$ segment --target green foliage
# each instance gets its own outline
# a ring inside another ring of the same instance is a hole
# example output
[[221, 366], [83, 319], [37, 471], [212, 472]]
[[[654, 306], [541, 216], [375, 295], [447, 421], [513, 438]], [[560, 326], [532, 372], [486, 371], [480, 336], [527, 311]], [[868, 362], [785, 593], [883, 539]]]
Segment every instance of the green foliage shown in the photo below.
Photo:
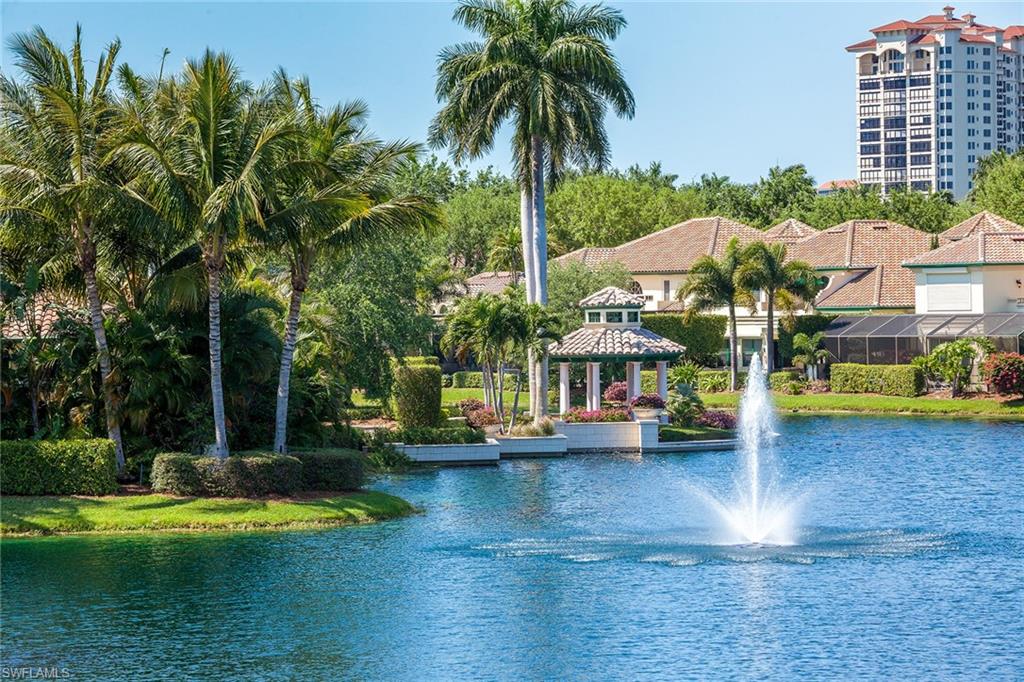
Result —
[[346, 449], [311, 449], [289, 453], [300, 461], [302, 466], [301, 470], [302, 490], [331, 491], [358, 490], [365, 482], [365, 458], [360, 451]]
[[1024, 185], [1024, 150], [1019, 150], [1012, 155], [1000, 150], [981, 158], [974, 179], [975, 185], [970, 194], [970, 201], [975, 209], [990, 211], [1019, 224], [1024, 224], [1024, 193], [1021, 189]]
[[971, 213], [967, 206], [955, 204], [947, 192], [926, 193], [898, 188], [891, 192], [884, 198], [874, 189], [867, 185], [852, 189], [844, 189], [816, 198], [813, 204], [792, 215], [820, 230], [853, 219], [884, 219], [907, 225], [929, 232], [940, 232], [967, 218]]
[[610, 262], [591, 267], [577, 261], [566, 263], [551, 262], [548, 271], [548, 280], [549, 294], [547, 310], [560, 320], [560, 331], [564, 334], [579, 328], [583, 323], [583, 314], [577, 303], [587, 295], [609, 286], [627, 289], [633, 278], [622, 265], [616, 262]]
[[393, 365], [394, 380], [390, 402], [390, 409], [396, 420], [404, 427], [435, 426], [440, 422], [441, 394], [441, 369], [435, 365], [401, 365], [396, 361]]
[[553, 436], [556, 432], [554, 422], [548, 418], [543, 418], [538, 424], [528, 423], [517, 424], [510, 430], [510, 435], [514, 437], [542, 437]]
[[[721, 392], [729, 390], [729, 370], [703, 370], [698, 374], [697, 389], [699, 393], [710, 393]], [[741, 389], [745, 383], [746, 378], [746, 374], [739, 374], [737, 381], [737, 390]]]
[[769, 376], [769, 385], [773, 391], [788, 392], [789, 386], [793, 381], [799, 383], [803, 380], [803, 376], [800, 372], [791, 370], [783, 370], [772, 372]]
[[693, 425], [698, 415], [705, 410], [703, 402], [700, 398], [692, 389], [690, 384], [683, 383], [669, 394], [666, 406], [668, 415], [674, 425], [689, 426]]
[[921, 362], [917, 366], [924, 370], [933, 378], [938, 378], [950, 385], [954, 397], [958, 396], [969, 379], [978, 358], [993, 349], [993, 343], [987, 338], [961, 338], [953, 341], [943, 343], [936, 346], [928, 356], [926, 361]]
[[689, 361], [674, 365], [669, 369], [667, 379], [668, 383], [670, 387], [678, 387], [681, 385], [692, 387], [696, 386], [698, 377], [701, 370], [701, 366], [695, 362]]
[[725, 341], [727, 320], [726, 316], [699, 314], [690, 316], [674, 313], [643, 314], [642, 319], [644, 327], [661, 336], [686, 346], [686, 351], [683, 357], [689, 361], [706, 366], [717, 364], [719, 355]]
[[990, 382], [997, 392], [1004, 394], [1024, 394], [1024, 355], [1016, 353], [992, 353], [985, 359], [982, 369], [982, 373], [986, 380]]
[[290, 495], [302, 488], [302, 465], [297, 457], [271, 454], [237, 454], [222, 460], [212, 457], [200, 457], [176, 453], [165, 453], [157, 456], [154, 461], [151, 479], [154, 491], [186, 496], [235, 497], [263, 497], [271, 494]]
[[439, 366], [440, 362], [436, 356], [407, 356], [400, 359], [405, 365], [416, 365], [414, 366], [426, 365]]
[[868, 365], [853, 363], [836, 363], [831, 366], [830, 388], [834, 393], [877, 393], [889, 396], [913, 397], [921, 394], [925, 387], [925, 375], [920, 367], [913, 365]]
[[[483, 388], [483, 376], [482, 372], [476, 371], [458, 371], [452, 374], [452, 386], [455, 388]], [[496, 375], [493, 375], [496, 379]]]
[[396, 429], [382, 429], [375, 432], [371, 449], [375, 449], [379, 444], [400, 443], [408, 445], [439, 445], [462, 444], [480, 444], [486, 442], [486, 435], [482, 430], [459, 426], [461, 427], [408, 427]]
[[836, 317], [836, 315], [819, 314], [806, 314], [802, 315], [785, 317], [780, 321], [777, 342], [778, 351], [784, 365], [792, 364], [795, 355], [800, 354], [798, 350], [794, 349], [794, 340], [798, 334], [803, 334], [807, 337], [812, 337], [819, 332], [823, 332]]
[[113, 442], [105, 439], [83, 439], [79, 440], [4, 440], [0, 445], [0, 490], [6, 495], [100, 495], [111, 494], [117, 490], [115, 449]]
[[493, 241], [499, 235], [507, 234], [510, 228], [519, 229], [519, 193], [512, 181], [496, 186], [472, 186], [454, 193], [445, 206], [447, 229], [443, 236], [445, 252], [453, 262], [460, 263], [471, 274], [483, 269], [487, 263]]
[[392, 473], [405, 471], [412, 467], [414, 463], [412, 459], [392, 445], [378, 443], [366, 454], [366, 462], [373, 471], [380, 473]]
[[670, 425], [664, 425], [659, 428], [659, 442], [678, 442], [731, 439], [736, 435], [730, 430], [704, 426], [680, 425], [674, 423]]

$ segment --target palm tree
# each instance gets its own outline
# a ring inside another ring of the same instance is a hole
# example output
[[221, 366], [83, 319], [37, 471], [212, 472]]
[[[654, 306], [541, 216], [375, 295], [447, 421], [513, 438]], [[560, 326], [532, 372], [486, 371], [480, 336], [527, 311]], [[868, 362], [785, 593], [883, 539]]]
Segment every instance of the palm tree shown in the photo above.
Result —
[[[627, 24], [619, 11], [598, 4], [579, 7], [570, 0], [464, 0], [454, 12], [454, 20], [482, 36], [482, 41], [462, 43], [445, 49], [440, 56], [436, 93], [443, 106], [432, 123], [430, 138], [433, 145], [449, 147], [456, 162], [478, 157], [492, 149], [497, 131], [507, 120], [513, 123], [513, 153], [521, 190], [521, 231], [527, 302], [547, 304], [547, 243], [545, 209], [545, 172], [553, 185], [571, 162], [601, 169], [610, 155], [603, 120], [609, 103], [618, 116], [632, 117], [635, 108], [633, 96], [608, 45]], [[531, 395], [537, 420], [546, 412], [547, 370], [531, 360]]]
[[276, 178], [282, 145], [298, 133], [293, 121], [256, 95], [227, 55], [207, 50], [201, 59], [187, 61], [180, 76], [165, 80], [156, 87], [149, 108], [122, 107], [120, 141], [110, 156], [132, 180], [130, 189], [169, 224], [192, 236], [200, 248], [207, 284], [210, 376], [215, 432], [215, 455], [226, 459], [228, 452], [222, 373], [221, 296], [230, 248], [244, 238], [246, 227], [264, 222], [265, 201]]
[[75, 257], [83, 282], [100, 372], [108, 437], [114, 442], [119, 471], [124, 465], [124, 453], [112, 376], [111, 357], [104, 326], [104, 308], [97, 279], [98, 245], [115, 192], [108, 182], [102, 164], [104, 138], [109, 132], [112, 114], [109, 86], [120, 44], [117, 40], [108, 45], [100, 56], [91, 83], [86, 76], [81, 43], [81, 29], [78, 25], [70, 53], [66, 53], [38, 27], [30, 34], [15, 34], [9, 42], [16, 64], [27, 77], [24, 85], [0, 75], [0, 99], [3, 121], [0, 137], [0, 214], [5, 229], [26, 233], [43, 230], [68, 244]]
[[492, 240], [488, 256], [488, 267], [495, 271], [507, 271], [513, 274], [512, 284], [518, 284], [519, 273], [523, 267], [523, 251], [519, 228], [511, 224], [508, 229], [498, 232]]
[[831, 354], [828, 350], [821, 347], [826, 335], [822, 330], [810, 336], [803, 332], [796, 333], [791, 341], [794, 352], [792, 359], [794, 364], [805, 367], [810, 379], [818, 379], [817, 371], [818, 367]]
[[730, 359], [730, 390], [735, 391], [738, 381], [736, 310], [737, 304], [748, 304], [752, 301], [749, 293], [743, 289], [737, 280], [737, 273], [742, 263], [742, 253], [738, 239], [734, 236], [728, 243], [721, 259], [717, 259], [712, 255], [705, 255], [695, 261], [677, 294], [677, 298], [686, 303], [687, 314], [691, 315], [724, 307], [728, 309]]
[[435, 224], [439, 219], [436, 201], [416, 195], [391, 197], [388, 188], [405, 163], [419, 151], [418, 145], [402, 142], [384, 143], [370, 137], [363, 128], [367, 112], [365, 104], [356, 102], [322, 111], [314, 103], [307, 80], [290, 81], [282, 70], [275, 75], [275, 94], [281, 107], [293, 112], [302, 133], [287, 144], [277, 183], [270, 197], [270, 209], [257, 233], [274, 252], [284, 252], [289, 263], [291, 291], [280, 366], [276, 412], [274, 450], [285, 453], [290, 376], [297, 341], [301, 304], [311, 273], [320, 255], [350, 251], [367, 243]]
[[753, 242], [744, 248], [741, 258], [743, 262], [736, 275], [740, 286], [749, 291], [759, 290], [765, 294], [767, 323], [765, 362], [766, 371], [770, 374], [774, 368], [774, 310], [777, 303], [792, 307], [793, 297], [809, 303], [818, 292], [816, 272], [807, 262], [796, 260], [786, 262], [787, 250], [784, 243]]

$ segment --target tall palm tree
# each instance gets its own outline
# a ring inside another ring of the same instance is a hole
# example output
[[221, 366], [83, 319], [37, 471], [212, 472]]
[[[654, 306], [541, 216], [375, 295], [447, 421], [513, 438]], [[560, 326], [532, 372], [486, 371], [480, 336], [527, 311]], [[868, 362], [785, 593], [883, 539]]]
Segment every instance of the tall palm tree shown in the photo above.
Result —
[[111, 202], [116, 197], [102, 166], [104, 140], [109, 131], [113, 112], [109, 86], [120, 44], [116, 39], [100, 54], [92, 81], [86, 77], [81, 41], [81, 29], [78, 25], [70, 53], [66, 53], [39, 28], [28, 34], [16, 34], [9, 40], [15, 63], [25, 75], [24, 85], [6, 75], [0, 76], [0, 104], [3, 120], [0, 136], [0, 216], [5, 228], [26, 234], [43, 229], [69, 245], [81, 273], [100, 370], [108, 437], [114, 442], [118, 468], [124, 469], [124, 453], [116, 399], [113, 387], [111, 357], [104, 325], [104, 308], [97, 279], [98, 248]]
[[705, 312], [724, 307], [728, 309], [730, 361], [730, 390], [735, 391], [738, 381], [736, 308], [737, 304], [749, 304], [751, 300], [750, 294], [738, 282], [737, 273], [742, 263], [742, 251], [738, 239], [734, 237], [728, 243], [722, 258], [718, 259], [711, 255], [705, 255], [695, 261], [677, 294], [677, 298], [686, 303], [687, 314]]
[[[609, 149], [603, 118], [609, 104], [618, 116], [632, 117], [635, 108], [633, 96], [608, 45], [627, 24], [619, 11], [598, 4], [579, 7], [570, 0], [463, 0], [453, 15], [455, 20], [483, 39], [447, 47], [440, 55], [436, 93], [443, 105], [432, 124], [430, 138], [433, 145], [449, 147], [456, 162], [485, 155], [493, 146], [496, 133], [507, 120], [513, 124], [513, 153], [521, 190], [521, 228], [527, 302], [547, 304], [547, 244], [545, 206], [545, 173], [554, 185], [571, 162], [601, 168], [608, 161]], [[531, 395], [537, 420], [546, 413], [547, 371], [531, 361]]]
[[314, 102], [306, 79], [290, 81], [282, 70], [275, 75], [274, 91], [279, 106], [294, 113], [301, 133], [286, 144], [278, 180], [269, 198], [269, 213], [256, 233], [274, 252], [284, 252], [289, 263], [291, 291], [280, 366], [276, 410], [274, 451], [285, 453], [290, 376], [297, 340], [302, 299], [318, 257], [327, 253], [339, 253], [407, 231], [427, 228], [440, 220], [435, 200], [416, 195], [392, 197], [387, 189], [405, 163], [416, 156], [420, 146], [404, 142], [383, 143], [369, 136], [363, 128], [368, 111], [361, 101], [321, 111]]
[[200, 248], [206, 278], [208, 305], [210, 378], [215, 432], [215, 455], [226, 459], [228, 452], [222, 373], [221, 297], [229, 250], [244, 238], [247, 227], [264, 222], [265, 200], [276, 180], [281, 147], [298, 132], [293, 121], [256, 94], [227, 55], [207, 50], [201, 59], [186, 61], [181, 75], [162, 81], [155, 90], [150, 108], [124, 107], [119, 142], [111, 156], [133, 182], [133, 190], [170, 224], [191, 235]]
[[492, 239], [488, 255], [488, 267], [496, 271], [507, 271], [512, 273], [512, 284], [518, 284], [519, 273], [523, 267], [523, 253], [519, 227], [511, 225], [506, 229], [497, 233]]
[[774, 369], [774, 313], [777, 302], [791, 307], [793, 298], [810, 303], [818, 292], [816, 271], [807, 263], [799, 260], [787, 261], [787, 245], [780, 243], [767, 243], [758, 241], [745, 246], [741, 256], [742, 263], [737, 272], [737, 279], [741, 287], [749, 291], [761, 291], [765, 295], [767, 323], [765, 362], [766, 372], [771, 373]]

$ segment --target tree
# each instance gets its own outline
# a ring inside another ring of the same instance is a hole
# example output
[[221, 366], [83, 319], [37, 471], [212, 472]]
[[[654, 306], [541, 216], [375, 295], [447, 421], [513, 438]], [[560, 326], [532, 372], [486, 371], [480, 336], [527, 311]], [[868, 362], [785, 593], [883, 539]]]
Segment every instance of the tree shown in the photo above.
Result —
[[282, 70], [275, 75], [275, 94], [287, 117], [296, 119], [301, 134], [287, 140], [277, 174], [279, 180], [269, 193], [267, 214], [255, 230], [266, 246], [276, 252], [283, 251], [288, 261], [291, 287], [280, 366], [275, 423], [274, 452], [286, 452], [289, 387], [303, 297], [318, 256], [351, 250], [355, 247], [433, 225], [438, 219], [435, 201], [418, 195], [391, 197], [388, 190], [401, 165], [415, 156], [419, 146], [403, 142], [383, 143], [373, 138], [363, 129], [367, 112], [364, 103], [356, 102], [322, 111], [315, 104], [306, 79], [290, 82]]
[[104, 325], [104, 307], [97, 278], [98, 246], [112, 202], [118, 199], [103, 168], [104, 140], [111, 130], [112, 98], [109, 87], [120, 45], [115, 39], [99, 57], [93, 79], [87, 80], [81, 42], [81, 29], [78, 25], [70, 53], [66, 53], [38, 27], [30, 34], [15, 34], [10, 42], [15, 62], [27, 78], [23, 86], [5, 75], [0, 78], [3, 130], [0, 140], [0, 216], [6, 229], [27, 233], [42, 230], [69, 244], [81, 272], [100, 371], [108, 437], [115, 443], [117, 467], [123, 470], [124, 452], [116, 398], [113, 390], [111, 357]]
[[283, 144], [299, 134], [293, 118], [282, 114], [254, 92], [227, 55], [207, 50], [201, 59], [187, 61], [180, 76], [164, 81], [155, 91], [150, 110], [124, 106], [119, 142], [111, 156], [132, 180], [132, 188], [170, 224], [193, 236], [201, 250], [208, 295], [209, 349], [210, 378], [215, 437], [215, 454], [222, 459], [228, 455], [222, 372], [221, 295], [230, 247], [242, 240], [246, 226], [263, 223], [266, 200], [277, 175]]
[[505, 229], [496, 233], [491, 242], [487, 265], [492, 271], [505, 271], [513, 273], [513, 284], [518, 283], [519, 274], [523, 269], [522, 246], [518, 226], [512, 224]]
[[812, 205], [816, 197], [814, 181], [801, 163], [783, 169], [778, 166], [770, 168], [767, 177], [762, 177], [754, 188], [754, 204], [756, 212], [751, 221], [755, 226], [766, 228], [775, 224], [799, 211], [804, 210]]
[[[511, 227], [518, 230], [517, 218], [518, 204], [515, 188], [473, 186], [456, 191], [444, 207], [447, 226], [443, 235], [445, 251], [453, 264], [471, 274], [481, 271], [486, 265], [494, 239], [499, 236], [505, 237]], [[520, 239], [519, 259], [523, 258]]]
[[791, 296], [806, 302], [812, 302], [818, 290], [815, 270], [806, 262], [797, 260], [787, 261], [787, 246], [782, 243], [753, 242], [744, 248], [741, 257], [742, 263], [736, 273], [737, 282], [745, 291], [762, 291], [766, 300], [767, 331], [766, 336], [766, 371], [770, 374], [774, 369], [774, 339], [775, 329], [774, 316], [775, 306], [780, 303], [792, 308]]
[[981, 159], [974, 179], [975, 185], [970, 195], [970, 200], [977, 210], [988, 210], [1014, 222], [1024, 225], [1024, 151], [1019, 150], [1012, 155], [1002, 151], [998, 151]]
[[817, 367], [826, 360], [830, 354], [828, 350], [821, 347], [825, 337], [824, 331], [819, 331], [810, 336], [803, 332], [796, 333], [792, 340], [792, 347], [795, 352], [792, 357], [794, 364], [805, 367], [810, 379], [817, 379]]
[[[571, 162], [602, 168], [610, 155], [602, 118], [609, 103], [619, 116], [632, 117], [635, 108], [633, 96], [608, 45], [626, 25], [620, 12], [598, 4], [579, 7], [569, 0], [525, 0], [516, 3], [491, 0], [464, 0], [455, 11], [454, 20], [483, 37], [483, 42], [467, 42], [447, 48], [441, 53], [436, 92], [443, 105], [431, 126], [431, 143], [449, 147], [456, 162], [488, 153], [503, 122], [512, 119], [515, 164], [521, 190], [521, 227], [528, 302], [547, 303], [547, 244], [545, 206], [545, 170], [553, 186]], [[547, 413], [547, 372], [531, 364], [531, 393], [536, 420]]]
[[722, 258], [718, 259], [711, 255], [705, 255], [695, 261], [677, 295], [678, 299], [685, 302], [688, 315], [714, 310], [725, 306], [728, 310], [730, 359], [730, 390], [735, 391], [738, 380], [736, 309], [737, 304], [753, 304], [752, 297], [739, 283], [737, 274], [742, 262], [742, 252], [738, 239], [734, 236], [727, 244]]

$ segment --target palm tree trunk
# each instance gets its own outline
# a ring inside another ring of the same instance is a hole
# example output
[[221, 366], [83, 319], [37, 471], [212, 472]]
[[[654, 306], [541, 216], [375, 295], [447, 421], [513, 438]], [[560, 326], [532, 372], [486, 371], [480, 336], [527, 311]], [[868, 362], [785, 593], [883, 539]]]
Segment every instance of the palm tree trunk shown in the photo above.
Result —
[[768, 292], [767, 309], [766, 358], [765, 365], [767, 374], [770, 375], [774, 370], [774, 292]]
[[[524, 267], [524, 281], [527, 303], [536, 303], [534, 245], [533, 202], [532, 181], [524, 181], [521, 190], [520, 215], [520, 223], [522, 243], [522, 252]], [[536, 376], [534, 371], [535, 359], [532, 351], [528, 354], [527, 375], [529, 396], [531, 406], [536, 404]]]
[[[534, 135], [531, 139], [531, 166], [533, 201], [533, 254], [535, 277], [536, 302], [542, 305], [547, 305], [547, 254], [544, 173], [544, 146], [540, 136]], [[535, 425], [539, 423], [542, 418], [547, 415], [548, 363], [546, 352], [542, 351], [535, 370], [536, 395], [536, 406], [532, 410]]]
[[494, 406], [492, 401], [491, 380], [489, 365], [486, 361], [481, 361], [480, 365], [482, 376], [482, 382], [484, 398], [484, 404], [485, 408], [489, 407], [493, 408]]
[[514, 428], [517, 416], [522, 380], [522, 374], [521, 370], [516, 375], [516, 381], [515, 390], [512, 408], [509, 425], [510, 432]]
[[304, 293], [304, 283], [293, 277], [293, 287], [291, 295], [280, 364], [275, 421], [275, 428], [274, 451], [282, 454], [286, 452], [286, 443], [287, 423], [290, 383], [290, 375], [297, 339], [297, 331], [300, 315], [301, 304]]
[[730, 334], [730, 391], [735, 391], [738, 383], [737, 330], [735, 310], [735, 304], [730, 302], [728, 307]]
[[124, 470], [125, 461], [122, 437], [116, 409], [116, 404], [112, 382], [110, 353], [105, 332], [102, 305], [99, 297], [95, 267], [95, 247], [90, 243], [82, 247], [81, 265], [85, 282], [90, 319], [97, 349], [100, 371], [108, 438], [114, 442], [117, 466], [119, 472]]
[[503, 394], [504, 390], [504, 361], [499, 357], [498, 364], [498, 379], [496, 393], [496, 412], [499, 419], [499, 431], [505, 433], [504, 416], [504, 398]]
[[209, 347], [211, 379], [210, 377], [215, 431], [215, 456], [224, 460], [229, 455], [226, 428], [222, 375], [222, 351], [220, 325], [220, 305], [222, 266], [215, 264], [208, 266], [209, 308]]

